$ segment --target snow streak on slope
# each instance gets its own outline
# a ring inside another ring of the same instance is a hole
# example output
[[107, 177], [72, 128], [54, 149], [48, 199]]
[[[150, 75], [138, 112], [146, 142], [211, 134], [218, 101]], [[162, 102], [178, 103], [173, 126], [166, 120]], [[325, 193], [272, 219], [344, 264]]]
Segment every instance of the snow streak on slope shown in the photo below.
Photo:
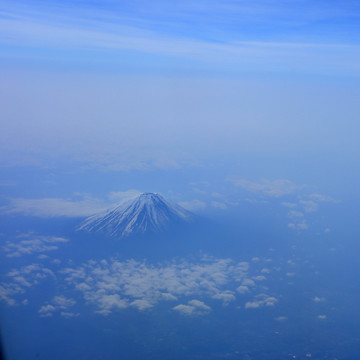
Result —
[[88, 218], [80, 225], [79, 230], [85, 230], [91, 232], [105, 232], [111, 235], [123, 237], [133, 234], [142, 234], [146, 232], [156, 232], [164, 230], [172, 223], [182, 222], [191, 220], [192, 214], [177, 204], [170, 202], [160, 195], [156, 193], [144, 193], [133, 199], [122, 203], [114, 208], [99, 214], [96, 214]]

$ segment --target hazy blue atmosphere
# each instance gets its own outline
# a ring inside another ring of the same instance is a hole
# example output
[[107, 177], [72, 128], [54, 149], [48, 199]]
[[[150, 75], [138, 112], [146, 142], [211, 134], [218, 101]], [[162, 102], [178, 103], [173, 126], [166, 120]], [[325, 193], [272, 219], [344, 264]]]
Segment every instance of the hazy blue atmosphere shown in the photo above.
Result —
[[355, 1], [259, 0], [162, 1], [71, 0], [61, 1], [2, 1], [0, 7], [0, 324], [4, 358], [11, 360], [34, 359], [119, 359], [130, 360], [205, 359], [276, 360], [283, 359], [354, 360], [360, 357], [359, 209], [360, 153], [360, 3]]

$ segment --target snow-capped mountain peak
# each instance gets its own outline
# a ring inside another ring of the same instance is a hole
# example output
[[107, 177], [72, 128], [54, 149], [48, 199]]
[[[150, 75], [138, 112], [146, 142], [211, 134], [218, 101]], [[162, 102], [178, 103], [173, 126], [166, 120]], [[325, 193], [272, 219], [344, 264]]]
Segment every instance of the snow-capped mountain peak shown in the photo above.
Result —
[[89, 232], [105, 232], [114, 236], [124, 237], [133, 234], [142, 234], [148, 232], [156, 232], [164, 230], [173, 223], [186, 222], [192, 220], [192, 214], [180, 206], [167, 200], [158, 193], [143, 193], [135, 198], [122, 203], [106, 211], [89, 217], [80, 225], [79, 230], [85, 230]]

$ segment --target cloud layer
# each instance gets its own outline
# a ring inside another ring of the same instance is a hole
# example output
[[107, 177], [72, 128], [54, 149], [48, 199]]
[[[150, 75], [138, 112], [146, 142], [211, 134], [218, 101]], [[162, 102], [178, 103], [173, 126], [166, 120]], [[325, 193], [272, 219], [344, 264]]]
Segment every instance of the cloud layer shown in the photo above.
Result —
[[134, 308], [140, 311], [148, 311], [161, 304], [182, 315], [204, 315], [210, 312], [216, 304], [226, 306], [233, 303], [248, 308], [253, 308], [263, 306], [274, 306], [278, 301], [274, 294], [267, 295], [268, 291], [265, 286], [266, 278], [260, 270], [251, 271], [249, 262], [239, 262], [229, 259], [219, 259], [205, 256], [197, 261], [174, 261], [155, 265], [133, 260], [121, 261], [113, 259], [95, 261], [91, 260], [77, 267], [71, 267], [59, 268], [59, 263], [55, 272], [42, 264], [36, 263], [16, 269], [11, 270], [7, 275], [8, 281], [0, 284], [0, 297], [11, 306], [26, 301], [26, 295], [27, 289], [38, 284], [44, 279], [51, 277], [56, 283], [60, 284], [64, 292], [73, 294], [69, 297], [62, 294], [54, 295], [39, 308], [39, 315], [44, 316], [52, 316], [57, 313], [63, 316], [76, 316], [80, 311], [77, 306], [84, 303], [92, 306], [96, 313], [106, 315], [129, 308]]

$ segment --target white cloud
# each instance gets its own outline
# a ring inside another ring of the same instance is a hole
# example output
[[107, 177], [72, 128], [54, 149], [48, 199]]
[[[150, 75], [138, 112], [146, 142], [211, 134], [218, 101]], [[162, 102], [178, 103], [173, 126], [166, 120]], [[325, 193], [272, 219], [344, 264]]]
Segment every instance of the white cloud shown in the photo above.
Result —
[[130, 200], [140, 195], [141, 193], [141, 191], [134, 189], [130, 189], [132, 190], [114, 192], [110, 192], [110, 193], [108, 196], [110, 200], [116, 202], [120, 202]]
[[[41, 306], [41, 307], [38, 312], [41, 316], [46, 317], [52, 316], [55, 312], [62, 310], [65, 310], [75, 305], [76, 301], [73, 299], [60, 295], [61, 296], [54, 296], [50, 304], [45, 305]], [[76, 314], [75, 314], [62, 311], [60, 312], [61, 316], [63, 316], [67, 317], [76, 316]]]
[[153, 307], [153, 303], [152, 305], [149, 301], [142, 299], [137, 299], [130, 303], [131, 306], [135, 307], [139, 310], [145, 310]]
[[257, 308], [261, 306], [262, 304], [262, 302], [258, 301], [254, 301], [252, 302], [246, 302], [245, 304], [245, 308]]
[[180, 205], [184, 208], [190, 211], [195, 211], [204, 209], [206, 207], [206, 203], [202, 201], [198, 200], [194, 199], [196, 200], [179, 202], [179, 206]]
[[[57, 271], [57, 280], [66, 285], [62, 289], [67, 292], [75, 290], [86, 304], [90, 304], [95, 307], [95, 312], [104, 315], [131, 307], [135, 308], [140, 311], [150, 309], [162, 302], [167, 303], [176, 311], [186, 314], [204, 314], [212, 309], [202, 300], [208, 299], [220, 301], [224, 306], [236, 301], [237, 296], [254, 291], [257, 287], [256, 283], [250, 278], [258, 276], [251, 273], [249, 262], [237, 262], [230, 259], [220, 259], [204, 256], [197, 261], [175, 260], [161, 264], [149, 264], [145, 261], [137, 261], [133, 260], [121, 261], [114, 259], [96, 261], [90, 260], [75, 268], [66, 267]], [[22, 302], [16, 298], [26, 293], [27, 289], [37, 284], [42, 280], [50, 276], [55, 277], [54, 273], [42, 265], [34, 263], [18, 269], [11, 270], [7, 275], [11, 281], [0, 284], [0, 298], [10, 305]], [[64, 313], [77, 314], [73, 311], [68, 310], [80, 300], [62, 295], [56, 295], [39, 309], [39, 313], [43, 316], [49, 316], [63, 312], [62, 316], [71, 316]], [[261, 295], [254, 298], [259, 306], [270, 306], [276, 302], [275, 298]], [[193, 297], [201, 297], [200, 301]], [[175, 300], [178, 304], [174, 307]]]
[[72, 306], [76, 303], [74, 299], [68, 298], [67, 298], [64, 296], [55, 296], [53, 299], [53, 304], [59, 308], [64, 309], [68, 308], [68, 307]]
[[289, 222], [288, 227], [295, 230], [307, 230], [309, 227], [307, 223], [305, 222], [307, 221], [303, 221], [299, 223], [290, 223]]
[[203, 302], [198, 300], [190, 300], [189, 302], [188, 300], [188, 305], [180, 304], [174, 307], [173, 306], [173, 310], [185, 315], [203, 315], [207, 313], [212, 309]]
[[[34, 253], [39, 253], [57, 250], [59, 247], [53, 244], [65, 243], [69, 241], [67, 238], [52, 236], [43, 236], [30, 233], [27, 234], [23, 234], [17, 237], [17, 239], [12, 241], [7, 241], [5, 246], [3, 248], [7, 253], [6, 257], [19, 257], [25, 255], [30, 255]], [[39, 256], [39, 258], [46, 258], [46, 255]]]
[[58, 198], [28, 199], [19, 198], [14, 199], [10, 199], [9, 204], [0, 208], [0, 214], [19, 214], [27, 216], [31, 216], [47, 218], [52, 217], [83, 217], [91, 215], [98, 212], [103, 211], [108, 207], [103, 201], [96, 199], [90, 199], [75, 201]]
[[194, 306], [194, 307], [199, 309], [208, 311], [212, 309], [203, 302], [195, 299], [194, 300], [190, 300], [188, 303], [189, 305]]
[[46, 316], [46, 314], [54, 312], [57, 309], [52, 305], [45, 305], [41, 307], [38, 312], [41, 314], [45, 314]]
[[289, 202], [282, 202], [282, 204], [284, 207], [291, 208], [295, 208], [299, 205], [298, 204]]
[[249, 292], [250, 291], [248, 287], [243, 285], [240, 285], [240, 286], [236, 288], [236, 291], [241, 294], [244, 294]]
[[289, 180], [281, 179], [272, 181], [268, 180], [263, 180], [259, 183], [253, 182], [243, 179], [232, 180], [235, 185], [240, 187], [251, 192], [258, 193], [274, 197], [279, 197], [291, 194], [302, 188], [304, 186], [298, 186], [294, 184]]
[[262, 281], [266, 280], [266, 277], [262, 275], [256, 275], [258, 276], [254, 276], [253, 279], [258, 281]]
[[324, 195], [315, 193], [309, 196], [310, 198], [318, 202], [338, 202], [338, 201], [334, 199], [329, 196]]
[[174, 310], [186, 315], [191, 315], [195, 312], [195, 308], [194, 307], [189, 305], [180, 304], [174, 307], [173, 306], [173, 311]]
[[80, 314], [79, 313], [65, 312], [60, 312], [60, 315], [67, 318], [78, 317]]
[[305, 215], [303, 213], [298, 211], [293, 210], [289, 212], [288, 212], [287, 216], [290, 218], [294, 219], [301, 218]]
[[99, 306], [100, 310], [108, 314], [109, 313], [114, 309], [123, 309], [129, 306], [128, 301], [121, 299], [119, 295], [117, 294], [113, 294], [109, 295], [101, 293], [102, 292], [99, 292], [95, 293], [89, 294], [84, 298], [87, 300], [91, 300], [97, 302], [98, 306]]
[[261, 294], [256, 296], [255, 300], [246, 302], [245, 304], [245, 308], [249, 309], [253, 309], [261, 307], [270, 307], [275, 306], [275, 305], [278, 301], [278, 299], [272, 296], [269, 296], [265, 294]]
[[87, 194], [77, 193], [73, 194], [75, 199], [49, 198], [31, 199], [19, 198], [9, 199], [9, 203], [7, 205], [0, 207], [0, 214], [19, 214], [27, 216], [31, 216], [47, 218], [52, 217], [86, 217], [105, 210], [114, 205], [124, 201], [130, 200], [142, 193], [134, 188], [126, 191], [110, 192], [107, 197], [109, 199], [106, 201], [92, 197]]
[[8, 282], [4, 282], [0, 283], [0, 299], [6, 302], [9, 306], [15, 305], [19, 302], [14, 299], [25, 292], [31, 287], [39, 284], [41, 280], [43, 280], [49, 277], [55, 278], [54, 273], [49, 269], [40, 264], [35, 263], [22, 267], [18, 269], [13, 269], [7, 273], [6, 277], [9, 279]]
[[213, 207], [224, 210], [227, 208], [227, 205], [224, 203], [216, 201], [212, 201], [211, 204]]
[[246, 280], [242, 281], [242, 285], [245, 286], [255, 286], [255, 282], [253, 280], [249, 279], [244, 279]]
[[315, 296], [313, 299], [314, 302], [323, 302], [326, 300], [324, 299], [326, 298], [322, 297]]
[[317, 318], [323, 320], [327, 318], [327, 316], [325, 315], [318, 315]]
[[221, 300], [224, 303], [222, 304], [227, 304], [232, 301], [236, 301], [234, 300], [236, 299], [233, 291], [227, 290], [226, 291], [220, 292], [217, 293], [212, 296], [213, 299]]
[[[150, 266], [144, 262], [139, 262], [132, 260], [121, 262], [116, 260], [106, 261], [91, 261], [76, 269], [66, 268], [62, 271], [68, 284], [72, 285], [83, 294], [84, 299], [90, 303], [94, 303], [98, 308], [98, 313], [109, 314], [114, 310], [132, 306], [142, 310], [149, 308], [162, 301], [174, 301], [178, 299], [195, 295], [207, 296], [225, 303], [235, 300], [235, 295], [232, 284], [245, 280], [249, 270], [249, 264], [245, 262], [235, 262], [229, 259], [216, 259], [209, 257], [203, 257], [200, 262], [190, 263], [184, 260], [165, 265]], [[183, 311], [192, 311], [189, 306], [196, 307], [199, 311], [200, 303], [191, 302], [184, 305]]]
[[300, 200], [299, 202], [303, 207], [304, 211], [309, 212], [314, 212], [318, 209], [318, 205], [315, 201], [309, 200]]

